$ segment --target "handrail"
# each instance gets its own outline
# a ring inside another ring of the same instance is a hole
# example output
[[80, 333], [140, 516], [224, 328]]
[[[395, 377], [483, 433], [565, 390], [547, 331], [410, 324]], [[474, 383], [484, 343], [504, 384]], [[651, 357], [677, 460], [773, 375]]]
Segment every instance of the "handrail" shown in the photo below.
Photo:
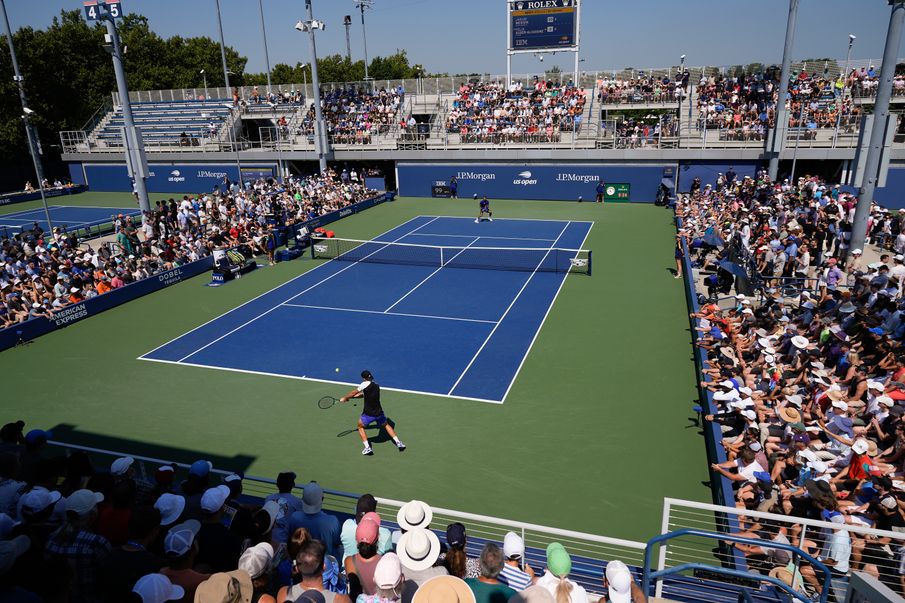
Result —
[[[435, 515], [440, 515], [477, 522], [490, 523], [511, 528], [533, 530], [560, 537], [585, 540], [596, 543], [617, 546], [642, 551], [647, 547], [645, 543], [617, 538], [608, 537], [528, 523], [443, 508], [430, 505]], [[190, 464], [175, 462], [157, 458], [108, 450], [99, 448], [51, 440], [47, 444], [81, 451], [114, 456], [128, 456], [139, 461], [172, 465], [185, 469], [191, 468]], [[356, 501], [362, 495], [324, 487], [323, 491], [327, 494]], [[275, 487], [277, 480], [246, 474], [242, 479]], [[378, 503], [399, 508], [405, 505], [404, 501], [375, 496]], [[229, 475], [233, 472], [214, 468], [210, 472], [223, 476]], [[303, 487], [297, 485], [296, 489], [302, 491]]]
[[[650, 571], [654, 547], [664, 542], [686, 536], [695, 536], [713, 540], [734, 542], [754, 546], [765, 546], [763, 540], [752, 539], [694, 529], [686, 528], [676, 531], [659, 535], [649, 540], [645, 552], [642, 585], [642, 589], [645, 594], [650, 594], [651, 579], [658, 581], [663, 577], [689, 570], [704, 569], [723, 575], [757, 580], [770, 583], [778, 587], [797, 600], [807, 603], [811, 601], [807, 596], [776, 578], [700, 563], [689, 563], [656, 571]], [[790, 544], [770, 542], [769, 549], [784, 550], [804, 559], [823, 574], [823, 582], [819, 602], [826, 603], [830, 590], [832, 575], [825, 564], [801, 549]]]

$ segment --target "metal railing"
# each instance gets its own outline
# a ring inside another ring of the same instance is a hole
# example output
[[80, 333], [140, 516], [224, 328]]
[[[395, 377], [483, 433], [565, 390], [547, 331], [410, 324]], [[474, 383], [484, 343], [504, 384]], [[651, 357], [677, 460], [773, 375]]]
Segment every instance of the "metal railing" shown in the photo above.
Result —
[[[662, 589], [662, 578], [688, 571], [704, 570], [711, 573], [746, 580], [752, 580], [752, 573], [720, 567], [715, 567], [711, 564], [696, 562], [689, 562], [676, 566], [652, 570], [653, 554], [657, 547], [661, 549], [667, 547], [666, 543], [676, 539], [693, 537], [712, 542], [717, 539], [723, 542], [729, 542], [751, 546], [762, 546], [764, 541], [732, 535], [721, 535], [705, 530], [684, 528], [654, 537], [648, 543], [645, 553], [645, 559], [642, 583], [642, 590], [646, 593], [650, 592], [651, 581], [655, 584], [659, 596]], [[816, 556], [811, 555], [797, 547], [788, 544], [772, 542], [770, 550], [787, 552], [791, 558], [805, 560], [816, 570], [822, 574], [820, 594], [817, 600], [821, 603], [826, 603], [830, 594], [832, 579], [830, 571]], [[758, 581], [770, 584], [787, 593], [795, 599], [807, 603], [814, 601], [805, 593], [799, 591], [770, 575], [761, 575]]]
[[[486, 541], [501, 543], [506, 533], [512, 531], [520, 535], [526, 546], [526, 562], [539, 570], [545, 566], [544, 552], [549, 542], [558, 541], [573, 555], [573, 567], [570, 577], [598, 596], [602, 593], [601, 575], [604, 564], [613, 559], [619, 559], [629, 565], [640, 567], [643, 563], [646, 543], [602, 536], [443, 508], [431, 505], [433, 513], [432, 528], [442, 539], [446, 525], [455, 522], [463, 522], [469, 535], [469, 554], [474, 555]], [[169, 463], [180, 469], [180, 476], [186, 473], [191, 464], [51, 440], [48, 445], [60, 448], [68, 455], [77, 452], [85, 453], [98, 465], [108, 466], [117, 458], [131, 455], [139, 478], [151, 482], [157, 467]], [[324, 487], [324, 510], [354, 516], [359, 494]], [[275, 480], [247, 474], [243, 476], [243, 493], [247, 496], [262, 499], [278, 491]], [[398, 511], [406, 502], [377, 496], [378, 512], [383, 519], [383, 524], [393, 529]], [[212, 474], [222, 477], [229, 475], [232, 471], [214, 468]], [[303, 487], [296, 487], [296, 491], [300, 497]]]
[[[884, 582], [898, 584], [899, 557], [905, 553], [905, 533], [874, 529], [865, 526], [849, 524], [836, 524], [824, 521], [670, 498], [664, 498], [662, 534], [684, 530], [725, 533], [727, 542], [736, 537], [749, 538], [765, 529], [770, 532], [781, 532], [794, 547], [826, 557], [828, 537], [832, 530], [845, 530], [862, 551], [852, 558], [851, 571], [857, 571], [868, 565], [875, 566]], [[680, 543], [662, 544], [656, 566], [657, 572], [701, 562], [702, 555], [708, 555], [727, 566], [732, 566], [734, 556], [739, 553], [734, 548], [722, 545], [712, 550], [712, 539], [692, 533]], [[758, 561], [761, 570], [767, 572], [773, 567], [780, 567], [771, 553], [767, 561]], [[779, 548], [776, 541], [756, 539], [753, 544], [772, 551]], [[798, 573], [801, 559], [792, 559]], [[813, 586], [807, 579], [810, 574], [805, 574], [805, 582]], [[748, 563], [749, 569], [758, 564]]]

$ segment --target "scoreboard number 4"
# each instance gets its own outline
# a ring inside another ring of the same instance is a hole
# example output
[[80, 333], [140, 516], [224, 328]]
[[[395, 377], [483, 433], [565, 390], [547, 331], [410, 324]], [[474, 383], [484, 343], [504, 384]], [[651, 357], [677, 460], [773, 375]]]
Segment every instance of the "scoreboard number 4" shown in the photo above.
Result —
[[112, 18], [117, 19], [122, 18], [122, 10], [120, 0], [90, 0], [83, 3], [86, 17], [90, 21], [96, 21], [101, 19], [101, 5], [105, 6], [107, 11]]

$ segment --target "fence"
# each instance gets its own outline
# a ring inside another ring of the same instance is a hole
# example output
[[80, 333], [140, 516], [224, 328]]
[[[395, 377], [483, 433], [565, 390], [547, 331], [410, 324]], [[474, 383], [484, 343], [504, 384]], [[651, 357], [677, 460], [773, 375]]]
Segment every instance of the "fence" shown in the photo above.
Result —
[[[849, 533], [853, 544], [852, 571], [862, 570], [867, 564], [875, 566], [881, 580], [899, 593], [903, 593], [899, 578], [899, 563], [905, 553], [905, 533], [874, 529], [852, 524], [838, 524], [812, 519], [768, 513], [738, 508], [666, 498], [664, 502], [661, 532], [665, 534], [684, 529], [750, 534], [769, 530], [782, 532], [791, 544], [807, 552], [826, 558], [828, 539], [833, 530], [843, 530]], [[700, 562], [702, 554], [709, 552], [725, 565], [731, 563], [733, 556], [741, 555], [736, 548], [720, 545], [713, 553], [713, 540], [692, 536], [679, 543], [674, 542], [661, 546], [657, 567], [658, 571], [687, 564]], [[766, 563], [757, 561], [761, 570], [765, 571], [782, 564], [770, 549]], [[801, 559], [793, 556], [791, 560], [795, 565], [797, 574]], [[748, 559], [755, 557], [749, 553]]]
[[[445, 526], [454, 522], [463, 523], [469, 536], [467, 553], [475, 558], [486, 541], [502, 543], [505, 533], [512, 531], [520, 535], [526, 544], [526, 562], [539, 571], [545, 566], [545, 548], [552, 541], [561, 542], [573, 557], [571, 578], [599, 597], [602, 593], [602, 571], [604, 563], [616, 558], [632, 566], [642, 566], [644, 558], [645, 543], [607, 537], [447, 509], [431, 505], [433, 512], [432, 527], [441, 539], [445, 536]], [[164, 464], [174, 464], [179, 470], [176, 483], [187, 474], [188, 463], [62, 442], [52, 441], [48, 445], [59, 449], [68, 456], [76, 452], [87, 454], [96, 467], [109, 467], [114, 459], [131, 455], [139, 478], [153, 483], [153, 477], [157, 467]], [[324, 509], [343, 516], [354, 516], [359, 494], [324, 488]], [[275, 480], [246, 474], [243, 480], [243, 494], [260, 500], [277, 492]], [[382, 518], [382, 525], [391, 529], [396, 528], [395, 517], [405, 502], [377, 496], [378, 512]], [[213, 473], [222, 478], [232, 472], [214, 468]], [[303, 488], [295, 488], [296, 494], [301, 496]]]

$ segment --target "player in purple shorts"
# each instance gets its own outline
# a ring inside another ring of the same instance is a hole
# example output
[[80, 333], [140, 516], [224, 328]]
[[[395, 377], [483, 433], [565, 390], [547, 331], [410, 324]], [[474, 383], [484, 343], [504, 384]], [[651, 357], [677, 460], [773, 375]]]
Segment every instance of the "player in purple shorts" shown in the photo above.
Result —
[[[479, 203], [480, 210], [478, 218], [476, 218], [475, 223], [479, 223], [483, 217], [485, 213], [488, 215], [488, 220], [492, 223], [492, 212], [490, 209], [490, 203], [485, 194]], [[474, 198], [476, 199], [477, 195], [475, 194]]]
[[345, 402], [349, 399], [363, 397], [364, 401], [363, 410], [357, 425], [358, 432], [364, 445], [362, 455], [371, 455], [373, 452], [365, 431], [366, 426], [376, 423], [378, 427], [383, 427], [396, 445], [397, 449], [401, 452], [405, 450], [406, 446], [398, 437], [394, 429], [385, 415], [380, 402], [380, 387], [375, 381], [370, 371], [365, 370], [360, 374], [363, 381], [360, 385], [341, 398], [340, 402]]

